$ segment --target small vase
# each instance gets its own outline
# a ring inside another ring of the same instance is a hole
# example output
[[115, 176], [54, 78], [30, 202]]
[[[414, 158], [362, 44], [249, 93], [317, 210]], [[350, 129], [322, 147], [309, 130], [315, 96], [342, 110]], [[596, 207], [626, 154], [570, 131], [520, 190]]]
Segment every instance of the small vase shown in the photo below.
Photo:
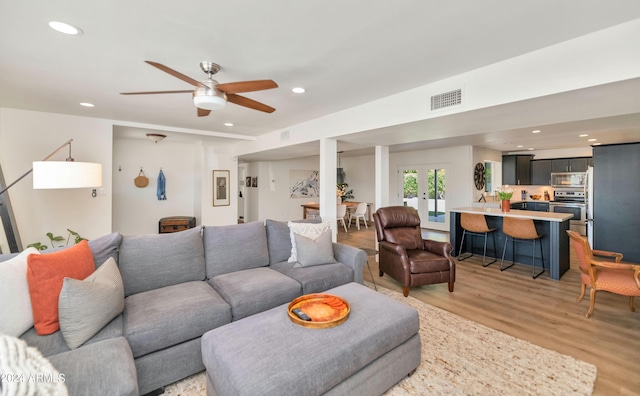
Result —
[[505, 200], [507, 199], [503, 200], [502, 199], [501, 204], [502, 212], [509, 212], [510, 210], [510, 200]]

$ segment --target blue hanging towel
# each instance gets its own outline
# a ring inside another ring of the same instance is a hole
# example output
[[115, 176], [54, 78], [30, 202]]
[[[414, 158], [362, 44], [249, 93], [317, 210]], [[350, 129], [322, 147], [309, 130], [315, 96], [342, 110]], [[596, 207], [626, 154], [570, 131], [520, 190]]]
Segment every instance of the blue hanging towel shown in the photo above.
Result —
[[162, 170], [163, 169], [161, 169], [158, 176], [157, 185], [157, 194], [158, 200], [166, 200], [166, 179]]

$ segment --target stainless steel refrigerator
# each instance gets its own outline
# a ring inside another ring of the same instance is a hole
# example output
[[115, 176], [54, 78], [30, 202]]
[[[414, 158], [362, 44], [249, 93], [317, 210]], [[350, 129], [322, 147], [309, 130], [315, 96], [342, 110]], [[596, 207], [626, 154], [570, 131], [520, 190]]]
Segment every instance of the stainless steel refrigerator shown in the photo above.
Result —
[[589, 206], [590, 207], [588, 232], [592, 248], [594, 249], [618, 252], [624, 255], [623, 261], [629, 262], [640, 263], [640, 143], [636, 143], [594, 146], [593, 151], [593, 176], [591, 180]]

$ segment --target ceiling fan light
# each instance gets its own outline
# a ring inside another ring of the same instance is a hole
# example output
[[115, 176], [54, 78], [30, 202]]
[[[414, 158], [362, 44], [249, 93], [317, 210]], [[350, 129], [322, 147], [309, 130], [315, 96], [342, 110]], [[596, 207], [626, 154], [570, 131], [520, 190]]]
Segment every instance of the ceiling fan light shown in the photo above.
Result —
[[225, 107], [226, 101], [224, 97], [217, 96], [213, 95], [208, 96], [206, 95], [200, 95], [198, 96], [194, 96], [193, 100], [196, 107], [207, 110], [219, 110]]

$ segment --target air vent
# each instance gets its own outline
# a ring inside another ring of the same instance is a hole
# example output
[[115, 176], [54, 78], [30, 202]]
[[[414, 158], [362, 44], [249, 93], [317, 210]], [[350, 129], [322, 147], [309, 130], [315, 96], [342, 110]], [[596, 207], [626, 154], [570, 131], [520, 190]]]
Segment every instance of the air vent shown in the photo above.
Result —
[[443, 108], [461, 104], [462, 100], [462, 92], [461, 88], [456, 90], [432, 96], [431, 99], [431, 110], [437, 110]]

